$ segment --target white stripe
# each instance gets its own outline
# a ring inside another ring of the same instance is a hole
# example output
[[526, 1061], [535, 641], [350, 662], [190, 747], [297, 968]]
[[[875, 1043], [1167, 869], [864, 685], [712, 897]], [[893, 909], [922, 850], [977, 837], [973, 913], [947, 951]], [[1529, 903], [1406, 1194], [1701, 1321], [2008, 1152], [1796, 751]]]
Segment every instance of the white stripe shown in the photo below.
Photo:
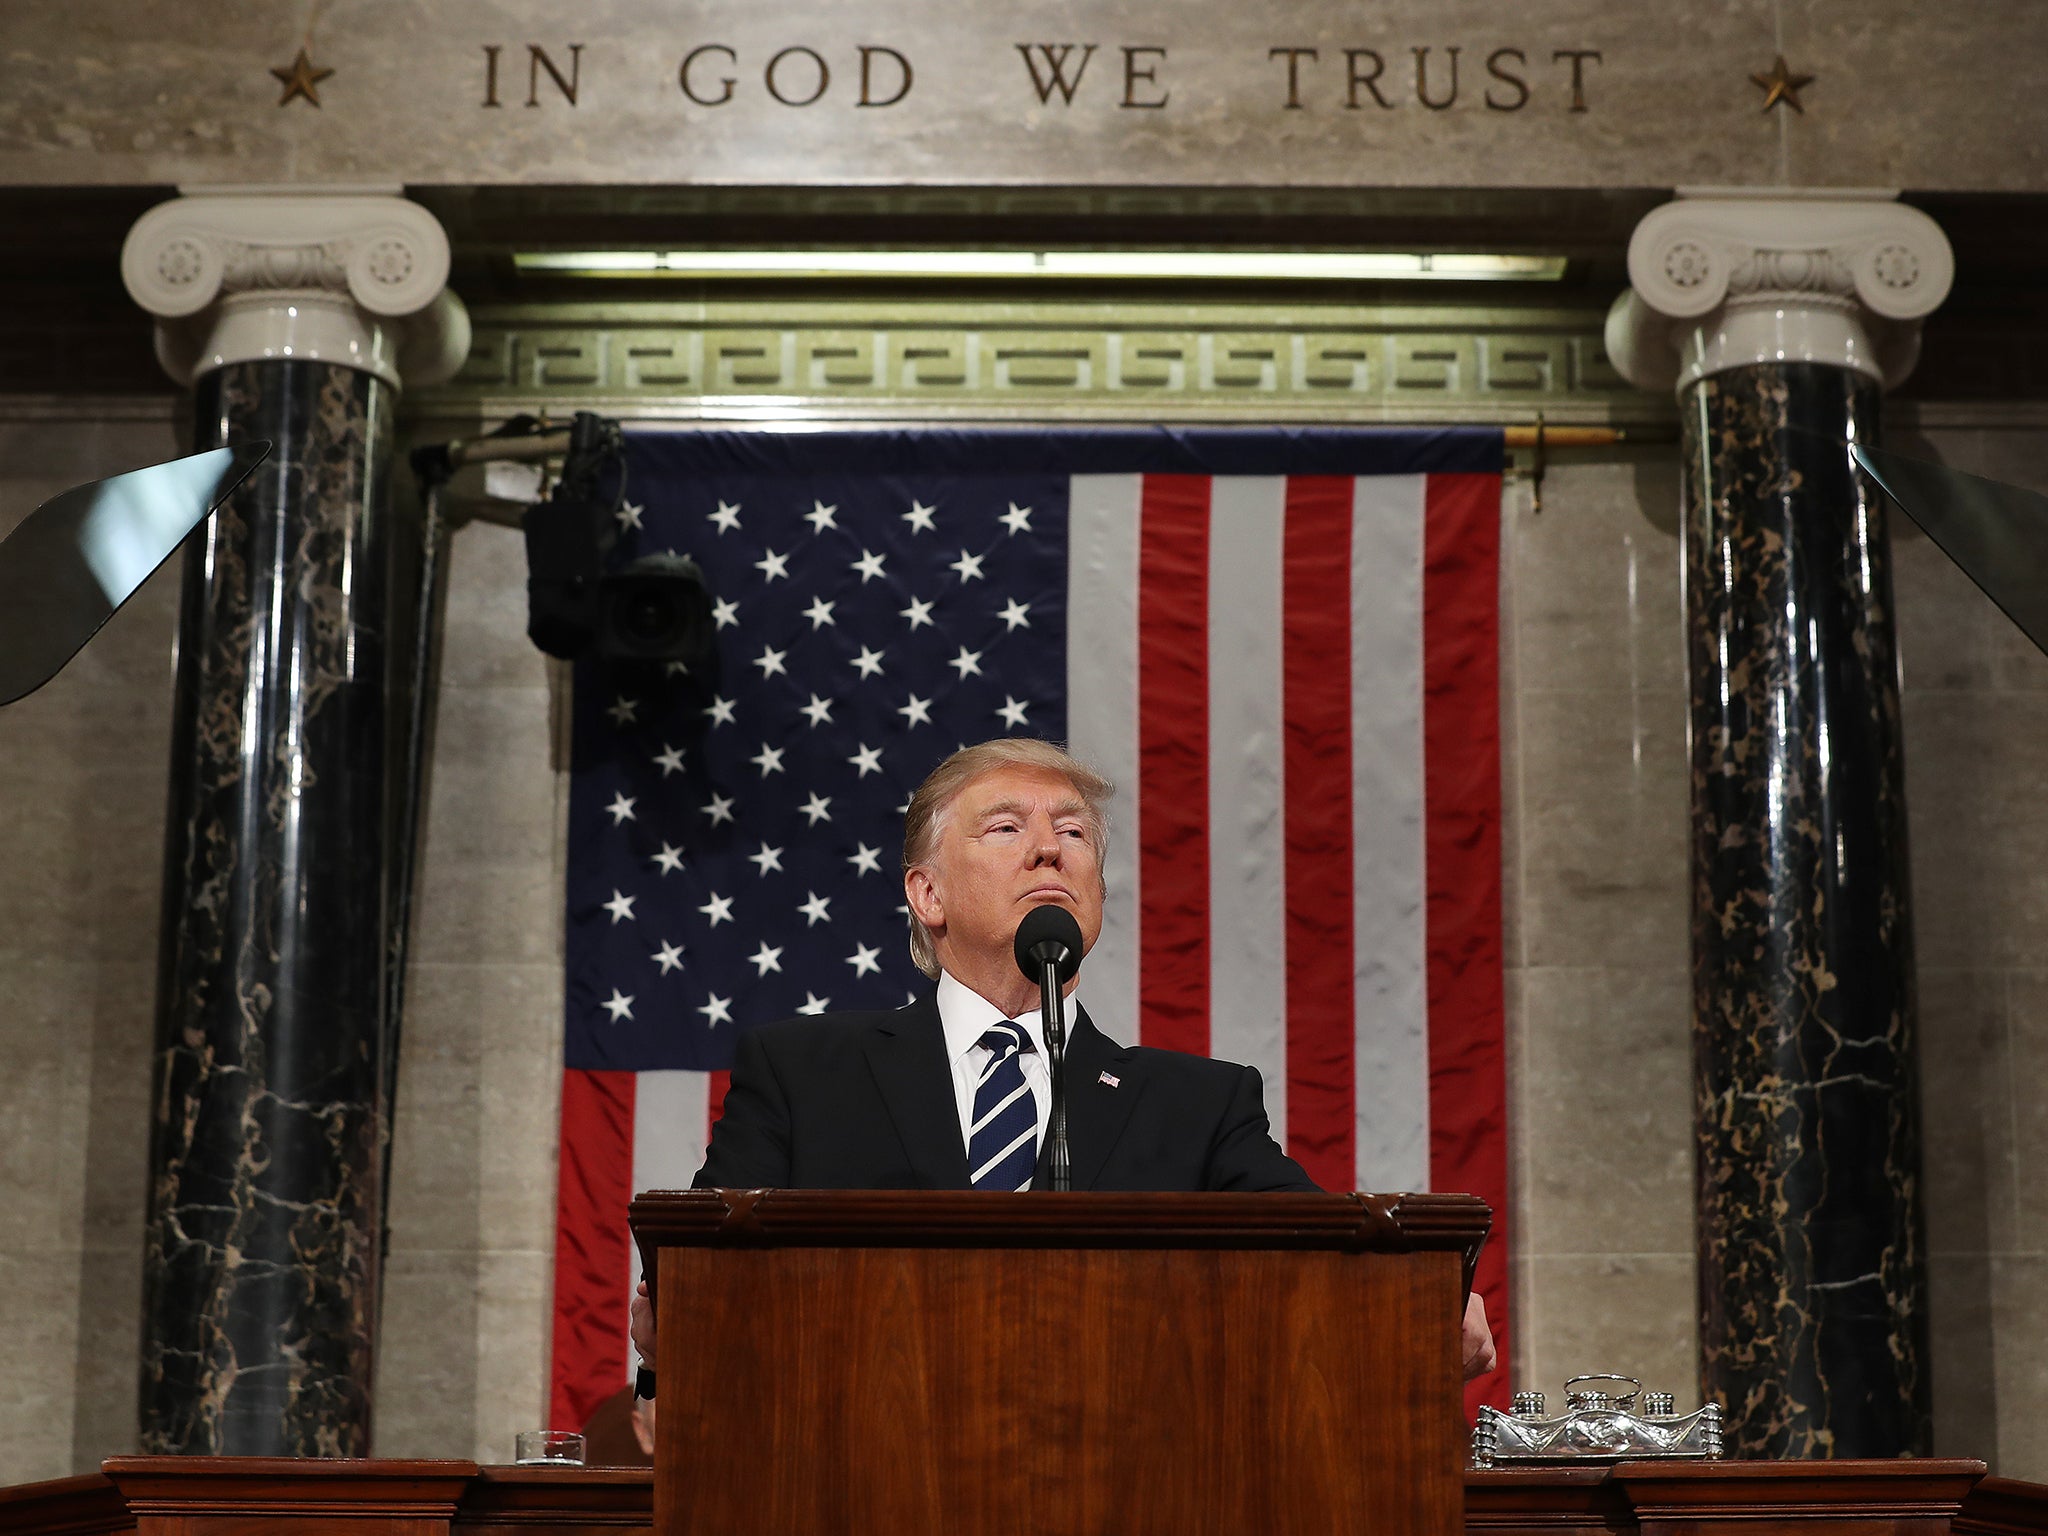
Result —
[[1361, 477], [1355, 482], [1352, 543], [1353, 815], [1355, 908], [1357, 1187], [1363, 1190], [1421, 1190], [1428, 1186], [1428, 1055], [1426, 1019], [1422, 653], [1422, 571], [1426, 476]]
[[[653, 1189], [686, 1188], [702, 1164], [708, 1135], [709, 1073], [691, 1071], [651, 1070], [636, 1073], [633, 1129], [632, 1186], [635, 1193]], [[642, 1274], [637, 1248], [629, 1244], [627, 1288], [628, 1303]], [[627, 1349], [627, 1372], [630, 1380], [634, 1365], [633, 1351]]]
[[[990, 1060], [983, 1074], [985, 1079], [987, 1069], [991, 1069], [1011, 1054], [1023, 1048], [1025, 1035], [1021, 1027], [1007, 1021], [990, 1027], [976, 1043], [981, 1048], [990, 1052]], [[991, 1048], [984, 1043], [989, 1034], [999, 1034], [1006, 1043], [1004, 1049]]]
[[633, 1189], [686, 1189], [703, 1162], [707, 1138], [709, 1074], [695, 1071], [651, 1070], [636, 1074], [633, 1138]]
[[1001, 1151], [991, 1158], [971, 1175], [970, 1183], [978, 1183], [980, 1179], [1028, 1141], [1034, 1140], [1037, 1128], [1033, 1127], [1026, 1130]]
[[1286, 1113], [1284, 772], [1282, 636], [1282, 560], [1286, 483], [1283, 477], [1218, 477], [1212, 482], [1208, 619], [1210, 826], [1211, 1055], [1257, 1067], [1264, 1079], [1266, 1109], [1277, 1140], [1285, 1142]]
[[1021, 1096], [1030, 1091], [1028, 1084], [1020, 1083], [1015, 1089], [985, 1114], [975, 1120], [970, 1129], [970, 1140]]
[[1139, 536], [1142, 477], [1134, 475], [1083, 475], [1070, 482], [1068, 600], [1068, 733], [1071, 750], [1121, 787], [1113, 811], [1104, 930], [1088, 958], [1084, 981], [1092, 1020], [1113, 1039], [1129, 1044], [1137, 1038], [1138, 994], [1137, 612]]

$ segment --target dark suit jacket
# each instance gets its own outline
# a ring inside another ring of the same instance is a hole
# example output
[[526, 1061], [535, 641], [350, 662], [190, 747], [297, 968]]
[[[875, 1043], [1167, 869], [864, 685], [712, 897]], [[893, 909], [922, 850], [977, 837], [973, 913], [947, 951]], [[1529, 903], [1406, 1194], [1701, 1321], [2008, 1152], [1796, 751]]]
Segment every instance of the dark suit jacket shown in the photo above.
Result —
[[[799, 1017], [741, 1032], [725, 1105], [695, 1187], [759, 1187], [965, 1190], [971, 1185], [936, 998], [928, 994], [900, 1010]], [[1316, 1190], [1306, 1173], [1273, 1142], [1256, 1069], [1177, 1052], [1116, 1046], [1080, 1011], [1065, 1056], [1072, 1188], [1078, 1191]]]

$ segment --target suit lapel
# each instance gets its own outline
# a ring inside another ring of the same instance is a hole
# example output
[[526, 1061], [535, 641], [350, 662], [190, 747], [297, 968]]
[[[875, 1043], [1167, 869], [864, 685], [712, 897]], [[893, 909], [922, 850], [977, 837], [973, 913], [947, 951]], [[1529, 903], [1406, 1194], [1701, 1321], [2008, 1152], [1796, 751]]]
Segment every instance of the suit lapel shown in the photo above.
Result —
[[935, 998], [928, 994], [874, 1025], [865, 1043], [866, 1054], [886, 1109], [905, 1150], [912, 1169], [926, 1187], [945, 1190], [970, 1188], [965, 1148], [962, 1143], [950, 1069]]
[[[1068, 1135], [1071, 1188], [1077, 1191], [1093, 1190], [1143, 1088], [1125, 1064], [1131, 1054], [1099, 1032], [1082, 1008], [1066, 1050], [1064, 1070], [1068, 1108]], [[1119, 1079], [1115, 1086], [1104, 1080], [1105, 1075]]]

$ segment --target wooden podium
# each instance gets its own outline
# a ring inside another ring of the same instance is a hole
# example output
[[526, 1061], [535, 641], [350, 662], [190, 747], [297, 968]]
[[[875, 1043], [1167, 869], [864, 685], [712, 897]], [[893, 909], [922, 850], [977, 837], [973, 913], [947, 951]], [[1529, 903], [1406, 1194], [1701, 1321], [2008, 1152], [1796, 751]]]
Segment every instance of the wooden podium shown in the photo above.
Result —
[[1460, 1309], [1490, 1212], [1477, 1198], [1447, 1195], [960, 1193], [709, 1190], [642, 1194], [630, 1214], [660, 1318], [654, 1515], [656, 1536], [1245, 1536], [1248, 1532], [1458, 1536], [1463, 1519]]

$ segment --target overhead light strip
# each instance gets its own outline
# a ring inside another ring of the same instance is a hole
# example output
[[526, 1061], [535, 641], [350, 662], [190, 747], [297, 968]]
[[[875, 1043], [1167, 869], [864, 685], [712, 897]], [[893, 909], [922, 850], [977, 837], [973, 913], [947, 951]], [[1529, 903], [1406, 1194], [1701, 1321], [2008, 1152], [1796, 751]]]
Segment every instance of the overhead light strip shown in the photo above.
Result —
[[1447, 254], [1324, 251], [1314, 252], [1191, 251], [1187, 252], [947, 250], [917, 251], [670, 250], [650, 251], [521, 252], [514, 255], [516, 270], [560, 276], [602, 278], [733, 279], [755, 278], [1184, 279], [1344, 281], [1557, 281], [1565, 274], [1566, 258], [1552, 255]]

